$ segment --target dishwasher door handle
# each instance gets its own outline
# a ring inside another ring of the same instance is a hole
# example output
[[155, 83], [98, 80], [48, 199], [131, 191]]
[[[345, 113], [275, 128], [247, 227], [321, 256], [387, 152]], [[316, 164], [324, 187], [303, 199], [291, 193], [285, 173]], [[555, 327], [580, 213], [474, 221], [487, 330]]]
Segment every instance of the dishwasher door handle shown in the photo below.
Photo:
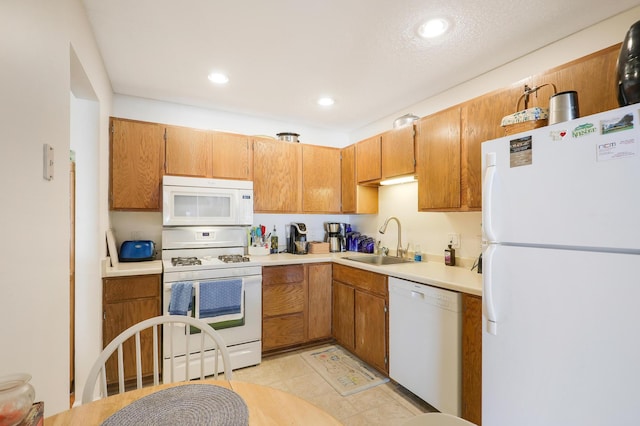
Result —
[[423, 293], [413, 290], [411, 290], [411, 297], [413, 298], [417, 298], [424, 299], [425, 295]]

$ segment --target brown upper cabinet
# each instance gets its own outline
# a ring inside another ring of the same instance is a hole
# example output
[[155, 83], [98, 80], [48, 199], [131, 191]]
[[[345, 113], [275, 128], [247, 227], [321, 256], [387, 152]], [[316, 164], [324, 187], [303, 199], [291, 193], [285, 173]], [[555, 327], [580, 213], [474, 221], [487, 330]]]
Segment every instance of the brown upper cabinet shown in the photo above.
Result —
[[[618, 107], [617, 96], [616, 64], [621, 44], [616, 44], [535, 76], [531, 79], [533, 85], [540, 86], [546, 83], [554, 83], [558, 92], [574, 90], [578, 93], [579, 116], [585, 116], [613, 109]], [[532, 97], [532, 104], [547, 108], [549, 104], [549, 98], [553, 93], [552, 88], [546, 87], [541, 88], [537, 97]]]
[[201, 177], [211, 177], [211, 137], [208, 131], [175, 126], [166, 126], [166, 143], [165, 148], [166, 162], [165, 166], [166, 174], [173, 175]]
[[166, 174], [173, 175], [244, 180], [250, 180], [252, 175], [251, 160], [252, 154], [249, 137], [244, 135], [187, 128], [175, 126], [166, 126]]
[[425, 117], [417, 121], [416, 128], [418, 175], [418, 209], [448, 211], [461, 209], [461, 151], [460, 128], [460, 107], [453, 107]]
[[224, 178], [242, 180], [251, 180], [253, 176], [252, 173], [252, 153], [250, 137], [243, 135], [216, 131], [211, 133], [212, 143], [212, 177], [217, 178]]
[[301, 144], [263, 138], [254, 138], [253, 143], [254, 208], [255, 212], [289, 212], [294, 213], [302, 211], [301, 201], [302, 161], [302, 148]]
[[342, 213], [367, 214], [376, 214], [378, 211], [378, 188], [374, 186], [370, 186], [358, 185], [356, 181], [356, 166], [355, 162], [356, 148], [354, 144], [341, 149], [341, 209]]
[[302, 204], [303, 212], [308, 213], [340, 213], [341, 189], [340, 162], [340, 149], [328, 147], [311, 145], [302, 145]]
[[356, 150], [356, 180], [358, 184], [368, 183], [377, 184], [381, 178], [382, 174], [381, 167], [381, 158], [382, 154], [381, 147], [381, 136], [379, 135], [360, 141], [355, 144]]
[[523, 91], [524, 85], [529, 83], [529, 80], [524, 80], [498, 92], [476, 98], [463, 104], [461, 110], [461, 210], [466, 211], [481, 210], [482, 197], [481, 142], [504, 136], [504, 129], [500, 126], [502, 118], [516, 111], [516, 102]]
[[381, 135], [381, 178], [384, 179], [405, 175], [409, 175], [415, 173], [416, 160], [415, 155], [415, 128], [412, 124], [404, 127], [386, 132]]
[[110, 122], [110, 155], [109, 159], [110, 175], [109, 197], [111, 210], [136, 210], [157, 211], [161, 210], [161, 189], [164, 167], [164, 126], [158, 124], [111, 117]]

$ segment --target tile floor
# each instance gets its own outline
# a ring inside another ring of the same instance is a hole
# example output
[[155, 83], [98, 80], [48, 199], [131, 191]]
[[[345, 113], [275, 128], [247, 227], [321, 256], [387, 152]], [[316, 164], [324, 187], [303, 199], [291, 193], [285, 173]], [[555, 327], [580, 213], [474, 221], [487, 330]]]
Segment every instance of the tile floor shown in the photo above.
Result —
[[286, 391], [304, 399], [323, 409], [348, 426], [365, 425], [401, 425], [410, 418], [421, 413], [436, 410], [399, 385], [389, 382], [349, 396], [343, 397], [316, 372], [299, 354], [312, 348], [305, 349], [263, 358], [262, 364], [233, 371], [233, 380], [240, 380], [269, 386]]

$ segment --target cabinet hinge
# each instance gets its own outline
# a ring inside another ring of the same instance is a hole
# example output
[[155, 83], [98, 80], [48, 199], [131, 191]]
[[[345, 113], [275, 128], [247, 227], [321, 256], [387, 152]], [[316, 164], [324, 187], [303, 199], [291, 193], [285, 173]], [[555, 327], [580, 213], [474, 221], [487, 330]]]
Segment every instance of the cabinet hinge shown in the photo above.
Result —
[[106, 311], [103, 311], [103, 320], [106, 320]]
[[384, 358], [384, 364], [387, 365], [388, 363], [388, 358], [386, 355]]
[[386, 304], [385, 304], [384, 308], [384, 312], [387, 313], [388, 312], [388, 308]]

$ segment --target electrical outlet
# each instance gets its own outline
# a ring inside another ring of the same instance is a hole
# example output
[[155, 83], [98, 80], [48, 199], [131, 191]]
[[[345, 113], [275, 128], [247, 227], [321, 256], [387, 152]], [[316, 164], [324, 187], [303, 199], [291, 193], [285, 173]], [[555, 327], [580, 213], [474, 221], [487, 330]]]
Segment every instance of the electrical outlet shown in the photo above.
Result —
[[456, 233], [449, 233], [448, 236], [448, 244], [450, 244], [452, 248], [456, 249], [460, 248], [460, 234]]

